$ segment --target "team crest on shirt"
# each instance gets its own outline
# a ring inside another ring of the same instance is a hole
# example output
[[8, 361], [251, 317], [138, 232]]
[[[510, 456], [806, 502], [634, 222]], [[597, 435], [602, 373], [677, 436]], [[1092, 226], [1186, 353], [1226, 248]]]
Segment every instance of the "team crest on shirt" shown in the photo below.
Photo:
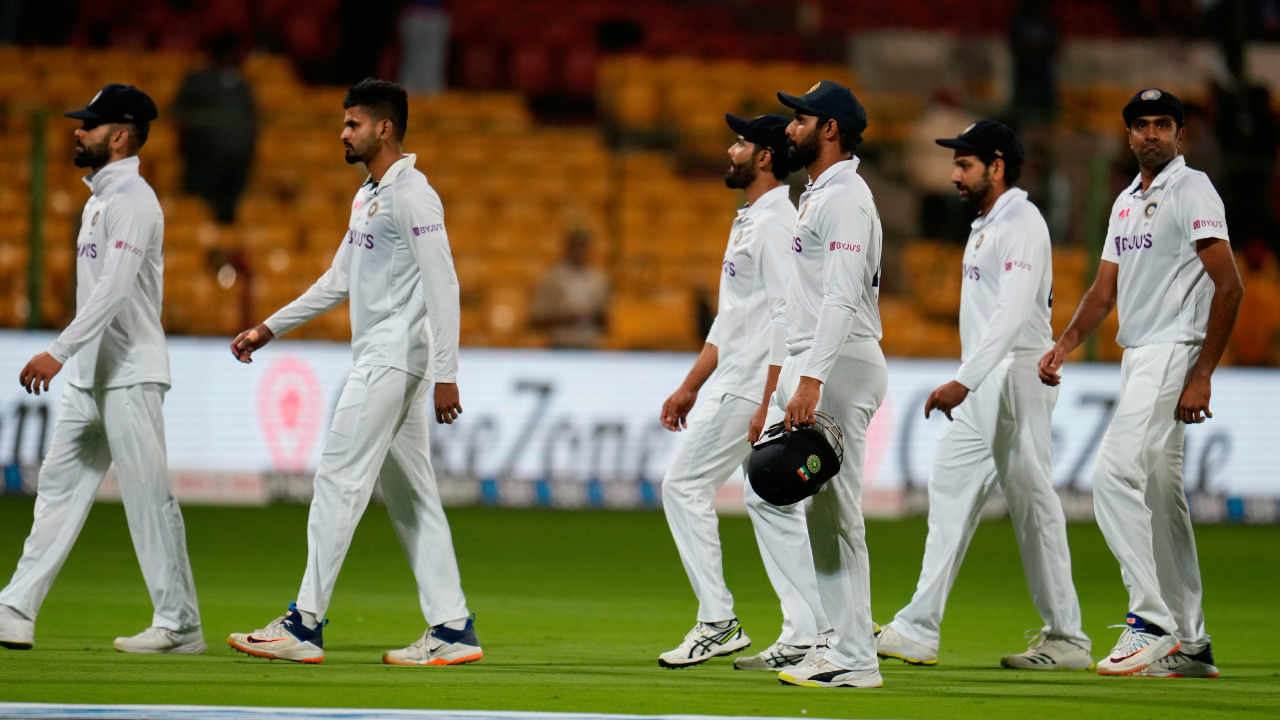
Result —
[[809, 206], [809, 202], [806, 201], [799, 214], [797, 221], [802, 220]]
[[736, 247], [742, 239], [744, 231], [740, 229], [733, 239], [732, 246]]
[[974, 244], [974, 249], [977, 250], [980, 248], [984, 241], [985, 237], [985, 233], [980, 233]]
[[375, 215], [378, 210], [380, 206], [379, 201], [375, 200], [370, 204], [366, 213], [366, 217], [371, 218]]
[[1158, 203], [1154, 201], [1148, 203], [1144, 208], [1143, 213], [1145, 218], [1150, 219], [1154, 214], [1157, 208]]
[[95, 211], [95, 213], [91, 220], [91, 227], [95, 227], [100, 217], [100, 209], [99, 211]]

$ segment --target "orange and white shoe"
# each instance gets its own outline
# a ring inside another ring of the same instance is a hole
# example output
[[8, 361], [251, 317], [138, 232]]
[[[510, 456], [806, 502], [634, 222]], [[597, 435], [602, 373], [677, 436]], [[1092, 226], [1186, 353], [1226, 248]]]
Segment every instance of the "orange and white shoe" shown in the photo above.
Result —
[[443, 624], [429, 628], [420, 639], [408, 647], [383, 653], [383, 663], [395, 665], [457, 665], [475, 662], [483, 658], [483, 651], [479, 644], [474, 628], [473, 618], [468, 618], [463, 630], [452, 629]]
[[306, 627], [301, 615], [292, 602], [286, 615], [275, 620], [266, 627], [247, 634], [233, 633], [228, 640], [228, 645], [238, 651], [256, 657], [268, 659], [278, 659], [301, 663], [316, 664], [323, 662], [324, 657], [322, 631], [328, 620], [323, 621], [314, 629]]
[[1109, 656], [1097, 664], [1098, 675], [1133, 675], [1162, 659], [1177, 652], [1181, 646], [1178, 640], [1158, 626], [1147, 623], [1139, 616], [1129, 613], [1125, 625], [1110, 627], [1122, 627], [1123, 631], [1119, 640]]

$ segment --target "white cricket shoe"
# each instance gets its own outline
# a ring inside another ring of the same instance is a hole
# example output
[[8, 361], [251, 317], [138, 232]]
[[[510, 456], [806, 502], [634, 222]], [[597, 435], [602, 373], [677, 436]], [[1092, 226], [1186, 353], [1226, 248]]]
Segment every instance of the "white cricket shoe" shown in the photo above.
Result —
[[736, 670], [777, 671], [790, 667], [797, 666], [805, 659], [811, 646], [797, 646], [776, 642], [772, 645], [758, 654], [736, 658], [733, 665]]
[[1126, 625], [1112, 626], [1125, 628], [1110, 656], [1097, 663], [1097, 671], [1099, 675], [1131, 675], [1160, 660], [1180, 650], [1180, 641], [1157, 626], [1149, 624], [1132, 613], [1128, 613]]
[[247, 634], [233, 633], [228, 640], [228, 645], [238, 651], [252, 656], [269, 659], [280, 659], [299, 663], [318, 664], [324, 660], [322, 631], [329, 621], [325, 620], [313, 629], [307, 628], [295, 603], [291, 603], [285, 616], [276, 619], [265, 628]]
[[393, 665], [458, 665], [474, 662], [483, 658], [483, 651], [479, 644], [473, 625], [473, 618], [468, 618], [463, 630], [456, 630], [449, 628], [443, 624], [429, 628], [419, 640], [405, 648], [384, 653], [382, 662]]
[[115, 638], [114, 645], [116, 650], [123, 653], [137, 653], [158, 654], [162, 653], [181, 654], [203, 654], [207, 649], [200, 627], [177, 631], [152, 625], [135, 636]]
[[1086, 649], [1061, 636], [1052, 636], [1038, 630], [1033, 630], [1030, 634], [1033, 642], [1027, 650], [1021, 653], [1002, 656], [1001, 665], [1006, 668], [1029, 670], [1055, 670], [1059, 669], [1086, 670], [1095, 669], [1095, 663]]
[[905, 637], [896, 630], [891, 623], [881, 629], [876, 638], [877, 654], [880, 658], [897, 659], [911, 665], [933, 666], [937, 664], [937, 651]]
[[826, 645], [822, 652], [798, 666], [780, 671], [778, 677], [782, 684], [812, 687], [834, 687], [877, 688], [883, 686], [883, 680], [878, 668], [867, 670], [849, 670], [838, 666], [826, 659]]
[[1204, 650], [1193, 655], [1179, 651], [1160, 659], [1137, 672], [1133, 673], [1134, 676], [1149, 677], [1178, 678], [1219, 678], [1219, 671], [1215, 665], [1211, 645], [1207, 645]]
[[27, 618], [15, 609], [5, 605], [0, 605], [0, 647], [17, 650], [30, 650], [34, 644], [34, 621]]
[[683, 668], [700, 664], [714, 657], [733, 654], [746, 648], [752, 643], [735, 617], [726, 623], [728, 627], [720, 628], [715, 625], [699, 621], [678, 647], [659, 656], [658, 665], [667, 668]]

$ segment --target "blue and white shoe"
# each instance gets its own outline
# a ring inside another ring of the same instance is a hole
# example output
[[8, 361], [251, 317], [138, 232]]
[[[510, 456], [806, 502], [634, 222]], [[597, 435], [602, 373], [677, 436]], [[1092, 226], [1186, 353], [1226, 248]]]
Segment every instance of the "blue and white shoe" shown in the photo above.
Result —
[[777, 642], [758, 654], [736, 658], [734, 662], [734, 670], [778, 671], [798, 665], [806, 658], [811, 646], [799, 646]]
[[1109, 656], [1098, 663], [1097, 669], [1098, 675], [1131, 675], [1140, 671], [1162, 659], [1175, 653], [1180, 649], [1180, 642], [1174, 637], [1158, 626], [1149, 623], [1130, 612], [1125, 625], [1111, 626], [1124, 628], [1119, 640]]
[[395, 665], [425, 665], [429, 666], [450, 665], [457, 665], [475, 662], [483, 658], [483, 651], [479, 644], [474, 628], [474, 616], [467, 619], [465, 626], [462, 630], [452, 629], [443, 624], [429, 628], [420, 639], [408, 647], [384, 653], [383, 663]]
[[660, 654], [658, 663], [662, 668], [682, 668], [701, 664], [714, 657], [728, 655], [739, 652], [751, 645], [751, 639], [747, 636], [738, 620], [734, 619], [720, 623], [705, 623], [700, 621], [685, 637], [681, 644], [674, 649]]
[[1211, 644], [1205, 647], [1201, 652], [1194, 654], [1176, 652], [1149, 665], [1144, 669], [1133, 674], [1134, 676], [1172, 678], [1219, 678], [1219, 671], [1215, 664]]
[[276, 619], [265, 628], [247, 634], [233, 633], [228, 640], [228, 645], [238, 651], [252, 656], [269, 659], [277, 659], [310, 664], [320, 664], [324, 658], [322, 630], [329, 623], [326, 619], [313, 629], [306, 626], [295, 603], [291, 603], [285, 616]]

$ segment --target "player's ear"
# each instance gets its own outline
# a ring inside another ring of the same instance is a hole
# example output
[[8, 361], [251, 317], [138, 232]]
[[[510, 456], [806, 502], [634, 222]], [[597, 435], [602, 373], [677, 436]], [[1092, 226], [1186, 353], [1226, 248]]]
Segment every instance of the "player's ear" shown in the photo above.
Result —
[[990, 173], [992, 178], [1003, 180], [1006, 167], [1004, 160], [1000, 158], [996, 158], [990, 165]]

